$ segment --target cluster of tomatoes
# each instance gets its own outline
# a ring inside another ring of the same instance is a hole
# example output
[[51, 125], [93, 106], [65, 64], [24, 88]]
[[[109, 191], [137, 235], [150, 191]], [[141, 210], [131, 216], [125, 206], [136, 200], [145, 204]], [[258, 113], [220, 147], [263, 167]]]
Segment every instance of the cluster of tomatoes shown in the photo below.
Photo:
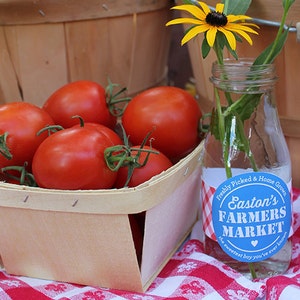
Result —
[[35, 185], [45, 188], [64, 189], [101, 189], [129, 187], [136, 186], [167, 169], [194, 149], [200, 142], [198, 131], [198, 126], [201, 115], [200, 109], [195, 99], [186, 91], [176, 87], [164, 86], [152, 88], [144, 91], [131, 99], [120, 97], [122, 90], [113, 95], [114, 85], [110, 84], [106, 89], [97, 83], [85, 80], [69, 83], [57, 90], [47, 99], [42, 107], [23, 102], [16, 102], [0, 105], [0, 179], [15, 183], [20, 180], [23, 185], [33, 181]]

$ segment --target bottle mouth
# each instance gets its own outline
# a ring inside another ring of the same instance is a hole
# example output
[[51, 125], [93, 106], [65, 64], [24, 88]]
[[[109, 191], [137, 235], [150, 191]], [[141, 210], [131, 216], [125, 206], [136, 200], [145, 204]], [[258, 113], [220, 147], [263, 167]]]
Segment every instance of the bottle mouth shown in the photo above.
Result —
[[276, 75], [276, 69], [274, 64], [253, 65], [255, 59], [249, 58], [240, 58], [239, 60], [228, 58], [230, 59], [224, 59], [223, 64], [219, 64], [216, 60], [212, 66], [212, 75], [210, 78], [211, 82], [217, 87], [228, 91], [249, 93], [249, 91], [256, 93], [272, 88], [278, 79]]

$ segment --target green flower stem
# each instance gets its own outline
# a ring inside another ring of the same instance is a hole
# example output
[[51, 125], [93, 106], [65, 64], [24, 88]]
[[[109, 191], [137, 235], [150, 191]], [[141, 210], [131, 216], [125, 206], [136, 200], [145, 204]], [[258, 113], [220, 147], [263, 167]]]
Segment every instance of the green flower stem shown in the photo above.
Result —
[[237, 100], [226, 108], [223, 113], [224, 113], [224, 116], [227, 116], [235, 112], [240, 105], [245, 101], [246, 97], [249, 97], [249, 94], [245, 94], [243, 95]]
[[[218, 130], [220, 139], [222, 143], [222, 152], [226, 176], [228, 178], [232, 177], [232, 173], [231, 166], [229, 159], [229, 149], [230, 145], [226, 142], [225, 135], [225, 116], [224, 116], [222, 107], [221, 102], [217, 88], [214, 88], [215, 97], [216, 103], [216, 109], [218, 121]], [[222, 47], [219, 46], [218, 39], [216, 39], [216, 41], [214, 45], [214, 50], [216, 54], [217, 58], [218, 64], [222, 65], [224, 64]], [[229, 97], [226, 97], [228, 102], [229, 101]], [[227, 96], [231, 97], [230, 96], [229, 93]]]
[[222, 107], [219, 95], [218, 90], [217, 88], [214, 88], [216, 104], [216, 111], [218, 122], [218, 129], [220, 140], [222, 143], [222, 152], [226, 176], [228, 178], [232, 177], [232, 175], [231, 166], [228, 158], [229, 156], [229, 149], [230, 145], [227, 144], [229, 143], [225, 143], [225, 119], [222, 111]]
[[214, 50], [217, 58], [218, 64], [222, 65], [224, 64], [223, 59], [224, 59], [223, 55], [223, 51], [221, 46], [219, 44], [219, 39], [216, 38], [215, 43], [213, 47]]
[[255, 267], [254, 263], [248, 263], [249, 270], [252, 277], [252, 279], [256, 279], [257, 277], [256, 270], [255, 272]]
[[244, 129], [243, 123], [239, 117], [236, 118], [237, 124], [237, 128], [238, 128], [241, 139], [241, 142], [244, 146], [244, 151], [246, 154], [251, 164], [252, 169], [256, 172], [259, 171], [252, 152], [250, 148], [250, 143], [245, 134]]
[[263, 64], [268, 64], [273, 62], [273, 54], [276, 50], [276, 47], [279, 42], [280, 37], [284, 29], [286, 20], [288, 13], [289, 10], [291, 6], [294, 2], [296, 0], [287, 0], [285, 1], [283, 0], [283, 5], [284, 11], [281, 20], [280, 25], [278, 30], [272, 47], [264, 61]]

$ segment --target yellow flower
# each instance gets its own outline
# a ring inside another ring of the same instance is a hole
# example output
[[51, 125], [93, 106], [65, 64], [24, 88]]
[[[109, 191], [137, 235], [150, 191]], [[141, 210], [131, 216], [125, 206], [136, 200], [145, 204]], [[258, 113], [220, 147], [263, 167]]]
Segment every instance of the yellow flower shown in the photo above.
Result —
[[252, 18], [245, 15], [225, 15], [223, 12], [224, 8], [224, 4], [218, 3], [214, 11], [211, 11], [206, 3], [198, 1], [199, 6], [187, 4], [171, 7], [174, 9], [188, 12], [195, 18], [178, 18], [168, 22], [166, 26], [177, 24], [190, 24], [194, 25], [184, 36], [181, 42], [182, 45], [189, 41], [200, 33], [206, 33], [206, 38], [209, 46], [213, 48], [218, 30], [224, 34], [232, 50], [236, 49], [236, 34], [243, 37], [252, 46], [252, 40], [248, 33], [258, 34], [251, 26], [258, 28], [258, 26], [252, 23], [248, 23], [244, 22]]

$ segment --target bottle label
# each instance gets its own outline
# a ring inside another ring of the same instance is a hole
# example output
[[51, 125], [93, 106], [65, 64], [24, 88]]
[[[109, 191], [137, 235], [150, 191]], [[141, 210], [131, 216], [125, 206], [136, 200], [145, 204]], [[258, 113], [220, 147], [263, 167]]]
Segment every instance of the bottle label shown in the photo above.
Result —
[[[282, 179], [270, 173], [258, 172], [251, 172], [238, 175], [228, 179], [219, 185], [216, 190], [211, 190], [213, 197], [211, 205], [211, 217], [212, 225], [210, 229], [205, 229], [211, 231], [211, 237], [216, 239], [224, 251], [229, 255], [235, 259], [244, 262], [254, 262], [264, 260], [272, 256], [280, 250], [285, 244], [289, 236], [292, 217], [291, 198], [288, 186]], [[209, 222], [207, 218], [204, 222]]]

